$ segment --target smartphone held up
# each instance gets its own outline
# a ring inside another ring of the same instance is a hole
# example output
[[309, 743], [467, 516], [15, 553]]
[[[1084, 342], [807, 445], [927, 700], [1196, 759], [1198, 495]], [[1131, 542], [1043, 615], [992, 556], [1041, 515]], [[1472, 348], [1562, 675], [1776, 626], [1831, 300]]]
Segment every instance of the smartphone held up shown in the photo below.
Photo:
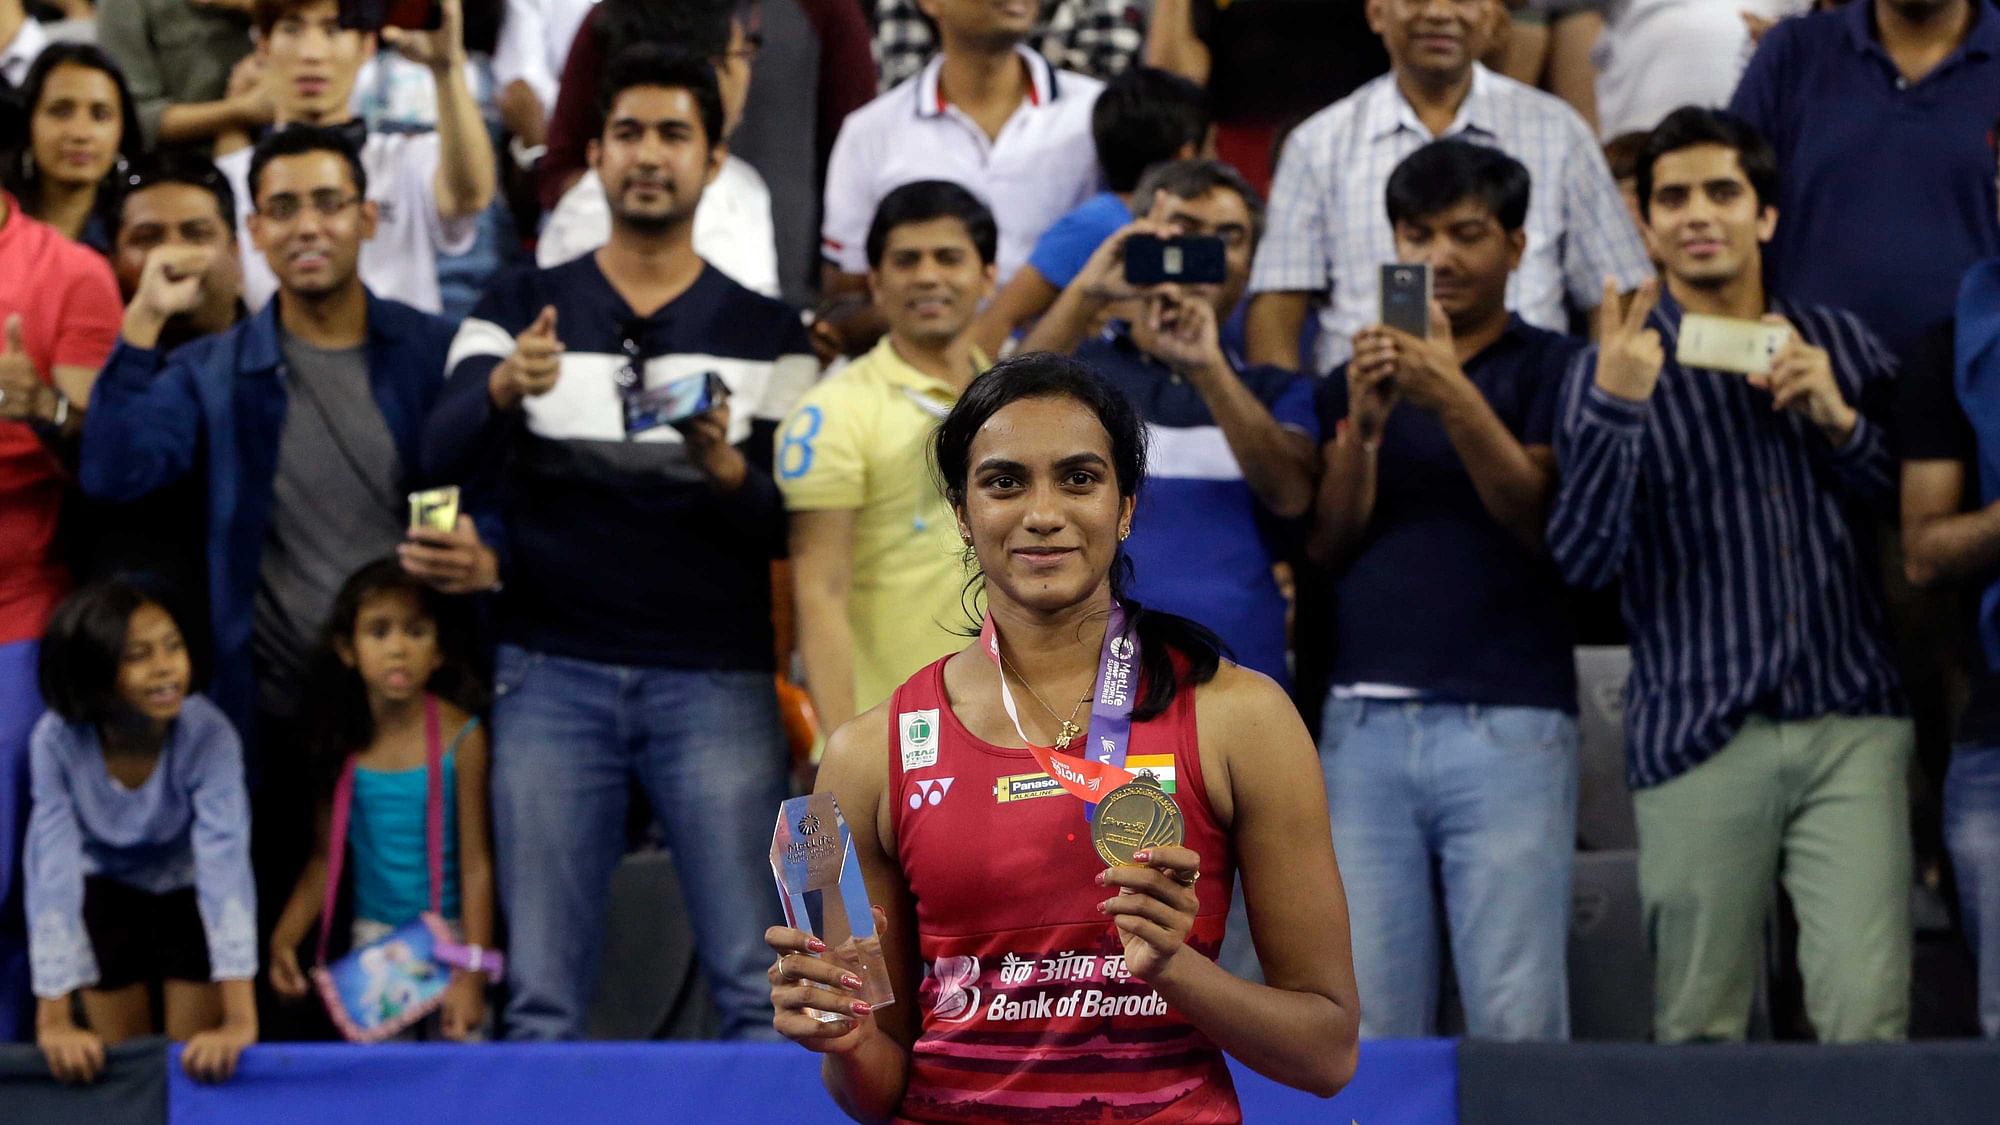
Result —
[[1225, 248], [1221, 238], [1213, 236], [1182, 236], [1166, 238], [1148, 234], [1134, 234], [1127, 238], [1123, 247], [1125, 281], [1131, 286], [1143, 287], [1169, 283], [1192, 284], [1220, 284], [1225, 280], [1227, 267]]
[[1429, 309], [1432, 297], [1432, 276], [1428, 264], [1418, 263], [1381, 265], [1379, 281], [1379, 323], [1420, 339], [1427, 339], [1429, 326]]

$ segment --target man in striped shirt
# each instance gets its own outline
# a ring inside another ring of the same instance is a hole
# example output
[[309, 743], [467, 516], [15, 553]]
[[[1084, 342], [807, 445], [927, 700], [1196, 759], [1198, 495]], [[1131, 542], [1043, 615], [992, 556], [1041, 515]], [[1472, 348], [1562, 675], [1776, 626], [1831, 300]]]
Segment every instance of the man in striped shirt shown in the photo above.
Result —
[[[1914, 739], [1886, 639], [1868, 532], [1872, 515], [1893, 501], [1895, 463], [1883, 428], [1895, 373], [1893, 358], [1852, 314], [1772, 298], [1762, 284], [1762, 250], [1778, 224], [1776, 163], [1766, 140], [1729, 113], [1686, 107], [1656, 128], [1638, 167], [1640, 205], [1665, 273], [1665, 296], [1650, 282], [1625, 301], [1607, 284], [1602, 344], [1578, 357], [1566, 384], [1556, 445], [1563, 480], [1548, 532], [1549, 547], [1571, 583], [1598, 588], [1622, 577], [1624, 614], [1633, 637], [1633, 671], [1627, 693], [1628, 780], [1633, 784], [1640, 841], [1640, 888], [1655, 955], [1655, 1037], [1662, 1042], [1743, 1038], [1773, 878], [1781, 878], [1798, 911], [1809, 1017], [1823, 1041], [1894, 1040], [1906, 1034], [1911, 943], [1907, 898], [1911, 859], [1905, 774]], [[1746, 375], [1682, 365], [1672, 355], [1689, 314], [1786, 324], [1792, 336], [1761, 373]]]

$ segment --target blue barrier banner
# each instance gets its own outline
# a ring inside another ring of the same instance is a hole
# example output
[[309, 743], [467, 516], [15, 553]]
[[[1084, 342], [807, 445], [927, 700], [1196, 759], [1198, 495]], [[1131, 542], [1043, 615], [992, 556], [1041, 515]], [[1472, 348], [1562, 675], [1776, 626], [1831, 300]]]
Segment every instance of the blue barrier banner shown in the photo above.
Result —
[[[233, 1082], [204, 1087], [187, 1079], [178, 1065], [178, 1048], [167, 1070], [169, 1125], [240, 1125], [268, 1122], [302, 1125], [473, 1122], [483, 1125], [657, 1121], [681, 1123], [782, 1121], [787, 1125], [845, 1122], [820, 1085], [817, 1057], [789, 1044], [646, 1043], [498, 1044], [470, 1046], [419, 1044], [349, 1045], [261, 1045], [246, 1052]], [[1288, 1089], [1234, 1066], [1247, 1121], [1257, 1125], [1336, 1122], [1347, 1125], [1456, 1125], [1455, 1043], [1447, 1041], [1365, 1043], [1358, 1075], [1350, 1087], [1330, 1102]]]

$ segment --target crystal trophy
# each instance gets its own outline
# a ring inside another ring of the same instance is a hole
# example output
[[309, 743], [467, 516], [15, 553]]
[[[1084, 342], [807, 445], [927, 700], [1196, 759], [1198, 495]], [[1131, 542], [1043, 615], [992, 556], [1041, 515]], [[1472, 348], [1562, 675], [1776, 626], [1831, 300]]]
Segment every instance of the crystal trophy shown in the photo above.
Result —
[[[823, 955], [864, 982], [858, 998], [877, 1009], [894, 1001], [870, 902], [849, 829], [831, 792], [788, 799], [781, 805], [769, 857], [789, 927], [813, 934], [829, 947]], [[846, 1018], [845, 1014], [808, 1008], [808, 1013], [825, 1023]]]

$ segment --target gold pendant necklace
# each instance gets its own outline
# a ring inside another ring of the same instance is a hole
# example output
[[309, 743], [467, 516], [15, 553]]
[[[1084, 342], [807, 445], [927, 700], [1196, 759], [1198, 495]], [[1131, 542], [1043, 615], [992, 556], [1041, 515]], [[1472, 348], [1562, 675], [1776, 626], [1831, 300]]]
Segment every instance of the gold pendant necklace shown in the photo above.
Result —
[[1073, 740], [1084, 730], [1076, 724], [1075, 720], [1082, 706], [1091, 701], [1091, 695], [1085, 694], [1067, 718], [1063, 718], [1053, 710], [1019, 671], [1001, 653], [1001, 661], [1005, 666], [1048, 714], [1059, 721], [1060, 727], [1055, 748], [1061, 750], [1068, 749]]

